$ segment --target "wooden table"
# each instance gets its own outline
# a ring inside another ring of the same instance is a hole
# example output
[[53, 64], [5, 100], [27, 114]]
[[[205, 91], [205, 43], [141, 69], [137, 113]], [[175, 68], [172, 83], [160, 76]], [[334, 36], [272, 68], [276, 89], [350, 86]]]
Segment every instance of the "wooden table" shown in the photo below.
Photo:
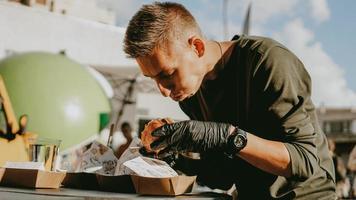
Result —
[[4, 187], [0, 187], [0, 200], [24, 200], [22, 199], [30, 200], [104, 200], [135, 199], [191, 199], [196, 200], [203, 199], [201, 200], [212, 199], [231, 199], [231, 197], [227, 195], [218, 193], [208, 192], [197, 192], [195, 191], [191, 194], [187, 194], [175, 197], [149, 196], [144, 196], [136, 194], [128, 194], [107, 192], [90, 190], [83, 190], [66, 188], [54, 189], [32, 189], [20, 188]]

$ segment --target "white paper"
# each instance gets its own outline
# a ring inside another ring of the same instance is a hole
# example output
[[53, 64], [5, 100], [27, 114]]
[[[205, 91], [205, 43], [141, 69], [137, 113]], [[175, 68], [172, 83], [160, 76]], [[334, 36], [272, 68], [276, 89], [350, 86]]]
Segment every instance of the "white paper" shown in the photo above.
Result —
[[103, 168], [101, 167], [103, 166], [98, 166], [94, 167], [88, 168], [84, 170], [83, 171], [83, 172], [88, 173], [93, 173]]
[[160, 160], [144, 157], [137, 157], [122, 164], [137, 175], [147, 177], [156, 177], [161, 178], [178, 176], [178, 174], [165, 162]]
[[68, 172], [81, 172], [96, 173], [108, 175], [114, 175], [116, 167], [117, 161], [118, 160], [114, 153], [112, 149], [98, 141], [94, 140], [89, 143], [71, 151], [62, 156], [61, 167], [62, 170], [66, 170]]
[[[137, 137], [134, 137], [131, 143], [118, 160], [116, 157], [112, 149], [107, 147], [103, 144], [97, 141], [94, 141], [90, 144], [83, 146], [79, 149], [75, 150], [71, 155], [73, 156], [67, 156], [67, 159], [68, 166], [66, 168], [68, 172], [73, 172], [73, 168], [77, 172], [85, 172], [109, 175], [136, 175], [150, 177], [171, 177], [179, 175], [167, 164], [163, 161], [155, 159], [144, 157], [139, 153], [139, 150], [142, 146], [141, 140]], [[72, 158], [70, 161], [68, 158]]]
[[128, 148], [125, 150], [119, 159], [116, 166], [115, 175], [124, 175], [128, 173], [125, 170], [126, 167], [122, 164], [125, 162], [129, 160], [131, 160], [137, 157], [141, 156], [141, 153], [140, 155], [139, 150], [142, 146], [141, 140], [137, 137], [134, 137]]
[[97, 141], [94, 141], [88, 149], [83, 151], [83, 156], [82, 154], [81, 158], [79, 171], [85, 171], [96, 168], [100, 170], [95, 171], [96, 173], [108, 175], [114, 175], [118, 159], [116, 157], [112, 149]]
[[7, 161], [4, 166], [6, 168], [24, 169], [30, 169], [41, 170], [45, 170], [44, 163], [45, 162], [11, 162]]

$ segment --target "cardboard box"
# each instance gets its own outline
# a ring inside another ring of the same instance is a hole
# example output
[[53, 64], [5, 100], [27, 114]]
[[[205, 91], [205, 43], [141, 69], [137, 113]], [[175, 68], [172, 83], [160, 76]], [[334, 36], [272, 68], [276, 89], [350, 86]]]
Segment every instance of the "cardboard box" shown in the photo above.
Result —
[[112, 192], [129, 193], [135, 193], [135, 191], [130, 175], [113, 176], [107, 175], [103, 175], [92, 173], [80, 172], [76, 173], [72, 172], [67, 174], [62, 183], [63, 186], [69, 188], [86, 189], [93, 190], [108, 191]]
[[98, 173], [97, 178], [99, 184], [100, 190], [105, 191], [115, 192], [124, 193], [135, 193], [135, 189], [130, 175], [111, 176], [107, 175], [99, 175]]
[[73, 172], [69, 173], [67, 173], [62, 183], [62, 184], [64, 187], [81, 189], [98, 190], [99, 189], [99, 185], [96, 176], [97, 175], [93, 173], [77, 172], [79, 173]]
[[131, 176], [136, 192], [136, 193], [144, 195], [154, 195], [173, 196], [180, 195], [184, 193], [189, 193], [192, 191], [196, 178], [196, 176], [179, 176], [167, 178], [155, 178], [135, 176], [133, 175]]
[[59, 188], [64, 178], [66, 173], [64, 172], [54, 172], [46, 171], [31, 169], [24, 169], [2, 168], [0, 171], [0, 176], [1, 178], [0, 185], [7, 186], [19, 187], [38, 188]]

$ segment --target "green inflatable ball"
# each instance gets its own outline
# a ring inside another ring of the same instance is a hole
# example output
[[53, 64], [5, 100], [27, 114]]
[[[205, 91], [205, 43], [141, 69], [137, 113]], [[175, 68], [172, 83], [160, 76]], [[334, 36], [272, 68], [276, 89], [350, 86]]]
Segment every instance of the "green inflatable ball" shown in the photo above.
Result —
[[63, 55], [40, 52], [29, 52], [8, 57], [0, 61], [0, 73], [4, 80], [13, 107], [17, 118], [26, 113], [29, 119], [27, 130], [36, 133], [41, 137], [46, 138], [63, 140], [62, 141], [59, 149], [63, 150], [73, 146], [98, 133], [100, 128], [100, 118], [111, 113], [111, 104], [103, 89], [98, 82], [88, 70], [88, 67], [83, 66]]

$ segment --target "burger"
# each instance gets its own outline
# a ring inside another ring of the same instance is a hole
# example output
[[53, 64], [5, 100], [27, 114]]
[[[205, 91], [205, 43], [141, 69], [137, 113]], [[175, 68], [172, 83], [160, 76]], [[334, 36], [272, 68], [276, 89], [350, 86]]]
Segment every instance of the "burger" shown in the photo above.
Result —
[[158, 153], [159, 151], [160, 150], [154, 151], [152, 150], [150, 146], [152, 142], [153, 142], [158, 139], [158, 137], [154, 137], [151, 133], [155, 130], [161, 127], [166, 124], [171, 124], [175, 122], [172, 119], [168, 118], [163, 118], [161, 119], [155, 119], [146, 124], [144, 129], [141, 133], [141, 140], [144, 147], [148, 153]]

